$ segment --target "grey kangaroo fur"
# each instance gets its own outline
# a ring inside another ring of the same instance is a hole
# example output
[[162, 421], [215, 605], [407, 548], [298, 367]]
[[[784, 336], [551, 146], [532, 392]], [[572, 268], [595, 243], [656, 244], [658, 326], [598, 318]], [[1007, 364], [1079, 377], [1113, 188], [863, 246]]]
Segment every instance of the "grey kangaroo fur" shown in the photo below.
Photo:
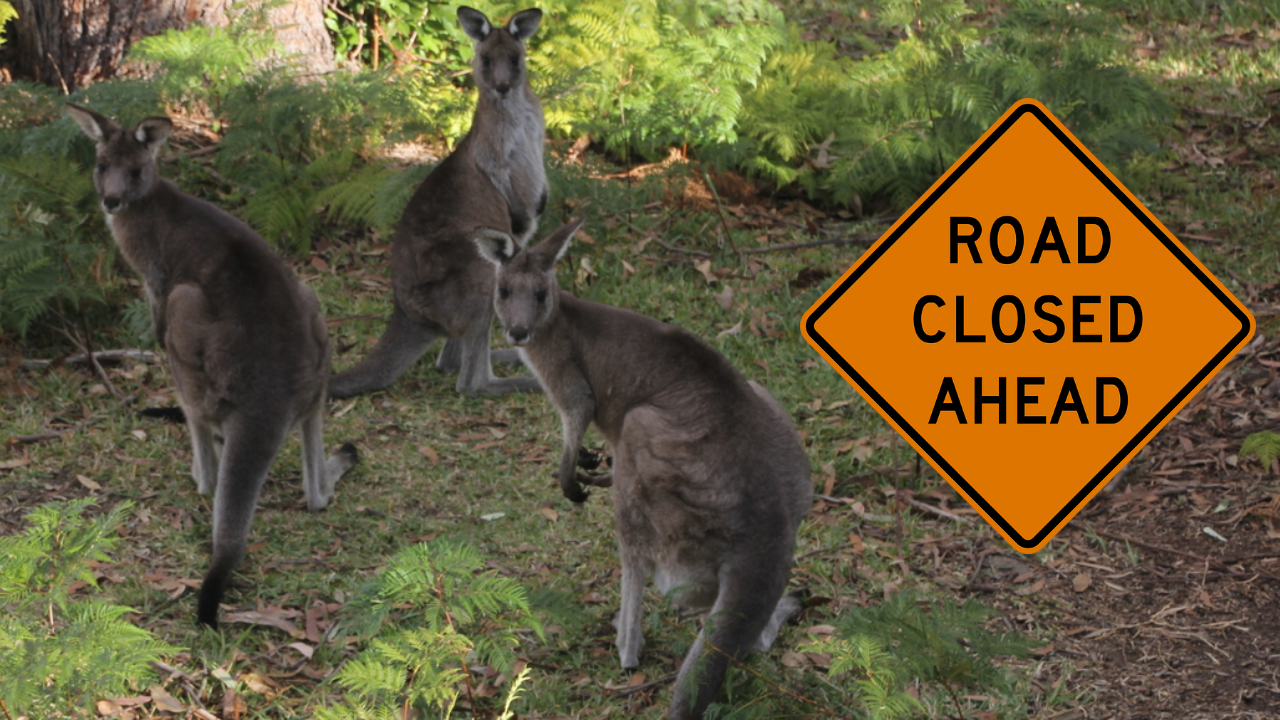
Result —
[[173, 128], [167, 117], [148, 117], [128, 131], [94, 111], [68, 104], [68, 113], [97, 145], [93, 179], [110, 229], [125, 258], [143, 279], [157, 339], [165, 348], [193, 445], [192, 472], [200, 494], [214, 494], [212, 561], [200, 591], [198, 621], [216, 627], [219, 606], [232, 572], [243, 555], [260, 490], [290, 429], [301, 425], [303, 483], [309, 509], [318, 511], [327, 504], [341, 475], [359, 460], [350, 444], [325, 461], [322, 431], [330, 353], [327, 331], [317, 298], [250, 227], [214, 205], [186, 194], [158, 175], [157, 154]]
[[474, 75], [479, 95], [472, 126], [455, 151], [434, 169], [415, 192], [397, 226], [392, 250], [393, 312], [386, 330], [368, 356], [359, 365], [336, 375], [330, 385], [330, 395], [339, 399], [387, 387], [409, 369], [440, 335], [447, 339], [436, 363], [440, 370], [459, 373], [455, 389], [472, 396], [541, 389], [535, 377], [494, 378], [491, 361], [519, 363], [519, 355], [512, 349], [490, 352], [493, 271], [478, 255], [469, 238], [479, 226], [498, 228], [523, 241], [532, 234], [547, 201], [548, 189], [543, 162], [544, 120], [539, 100], [527, 82], [524, 41], [538, 29], [542, 11], [530, 8], [514, 15], [505, 27], [494, 27], [482, 12], [463, 6], [458, 11], [459, 23], [475, 44]]
[[[583, 221], [577, 220], [562, 227], [538, 244], [523, 251], [506, 232], [481, 228], [474, 237], [482, 255], [497, 265], [495, 307], [508, 339], [518, 347], [560, 414], [563, 426], [563, 450], [558, 476], [564, 496], [577, 503], [587, 499], [581, 484], [612, 484], [622, 569], [617, 643], [623, 668], [636, 668], [642, 647], [641, 610], [643, 587], [652, 573], [657, 589], [685, 607], [711, 608], [706, 625], [684, 659], [668, 716], [677, 720], [700, 718], [720, 687], [730, 658], [739, 659], [752, 649], [768, 650], [782, 625], [802, 608], [796, 596], [783, 596], [791, 569], [797, 526], [811, 506], [812, 488], [808, 461], [790, 416], [764, 388], [740, 375], [721, 354], [687, 331], [623, 309], [582, 300], [558, 289], [554, 265]], [[611, 477], [587, 480], [577, 470], [580, 443], [589, 424], [594, 421], [616, 453]]]

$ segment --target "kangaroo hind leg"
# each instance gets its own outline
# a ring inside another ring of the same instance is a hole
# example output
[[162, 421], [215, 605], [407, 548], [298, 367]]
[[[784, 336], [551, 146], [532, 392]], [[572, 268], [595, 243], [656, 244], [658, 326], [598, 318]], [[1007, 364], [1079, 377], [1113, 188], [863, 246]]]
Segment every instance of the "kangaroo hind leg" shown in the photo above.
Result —
[[193, 450], [192, 472], [199, 494], [208, 495], [214, 493], [217, 486], [220, 450], [216, 435], [216, 429], [209, 423], [199, 418], [193, 413], [184, 411], [186, 418]]
[[333, 455], [326, 460], [324, 456], [323, 429], [324, 403], [317, 403], [301, 421], [303, 476], [303, 484], [309, 510], [316, 511], [324, 508], [332, 497], [336, 483], [344, 474], [359, 462], [357, 449], [351, 444], [345, 444]]

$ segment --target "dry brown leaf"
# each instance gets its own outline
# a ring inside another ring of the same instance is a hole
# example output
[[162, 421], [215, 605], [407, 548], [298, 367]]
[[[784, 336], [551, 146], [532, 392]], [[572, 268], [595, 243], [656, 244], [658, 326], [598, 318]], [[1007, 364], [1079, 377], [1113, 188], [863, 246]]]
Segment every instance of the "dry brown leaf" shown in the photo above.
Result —
[[714, 284], [718, 281], [718, 277], [711, 271], [712, 263], [710, 259], [693, 260], [693, 265], [696, 270], [703, 275], [704, 279], [710, 284]]
[[558, 513], [555, 509], [548, 507], [540, 507], [538, 512], [552, 522], [558, 521]]
[[177, 713], [182, 713], [186, 711], [186, 707], [159, 685], [151, 686], [149, 691], [153, 704], [159, 709], [166, 712]]
[[628, 680], [628, 685], [634, 687], [643, 684], [646, 678], [646, 674], [642, 672], [637, 672], [630, 676]]
[[787, 651], [782, 656], [781, 661], [784, 666], [795, 668], [803, 667], [808, 663], [808, 659], [802, 654], [791, 651]]
[[419, 453], [426, 457], [432, 464], [437, 464], [440, 458], [437, 452], [433, 448], [424, 445], [418, 448]]
[[88, 477], [84, 475], [77, 474], [75, 477], [80, 484], [91, 491], [100, 491], [102, 488], [100, 484]]
[[731, 286], [725, 284], [723, 289], [720, 294], [713, 293], [712, 295], [721, 308], [726, 312], [730, 312], [733, 308], [736, 297], [736, 293]]
[[30, 464], [30, 458], [25, 456], [23, 457], [4, 461], [0, 461], [0, 470], [10, 470], [25, 466]]
[[[239, 679], [244, 685], [254, 692], [271, 698], [275, 696], [276, 692], [278, 686], [267, 677], [255, 672], [248, 672], [241, 675]], [[308, 647], [301, 643], [293, 643], [288, 647], [296, 647], [297, 646]], [[310, 653], [304, 653], [309, 659]]]
[[298, 616], [298, 610], [287, 610], [274, 606], [255, 610], [225, 614], [222, 622], [231, 623], [242, 623], [254, 625], [264, 625], [278, 628], [284, 631], [294, 638], [298, 639], [303, 638], [306, 634], [287, 618]]
[[114, 702], [110, 700], [103, 699], [96, 702], [96, 708], [99, 715], [105, 717], [115, 716], [123, 713], [123, 708]]
[[1072, 583], [1073, 588], [1077, 593], [1086, 591], [1091, 586], [1092, 582], [1091, 574], [1087, 573], [1080, 573], [1073, 578]]
[[1044, 579], [1042, 578], [1031, 584], [1016, 589], [1014, 594], [1021, 596], [1025, 596], [1037, 593], [1043, 589], [1046, 583]]
[[247, 704], [241, 696], [233, 690], [228, 689], [224, 694], [222, 700], [222, 715], [225, 720], [239, 720], [248, 710]]

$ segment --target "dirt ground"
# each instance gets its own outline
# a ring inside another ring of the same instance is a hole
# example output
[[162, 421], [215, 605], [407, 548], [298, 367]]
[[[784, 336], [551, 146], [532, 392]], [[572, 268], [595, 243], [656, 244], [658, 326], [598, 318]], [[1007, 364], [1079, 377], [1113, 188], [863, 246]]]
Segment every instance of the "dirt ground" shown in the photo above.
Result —
[[1129, 476], [1098, 497], [1058, 536], [1070, 549], [1044, 565], [993, 542], [976, 558], [968, 589], [982, 593], [1017, 621], [1051, 626], [1057, 640], [1039, 652], [1045, 662], [1039, 668], [1074, 666], [1074, 691], [1084, 695], [1080, 708], [1051, 718], [1084, 718], [1209, 720], [1280, 718], [1280, 529], [1280, 487], [1275, 464], [1265, 469], [1255, 460], [1238, 457], [1242, 441], [1251, 433], [1274, 428], [1277, 404], [1280, 339], [1258, 339], [1209, 384], [1150, 444]]

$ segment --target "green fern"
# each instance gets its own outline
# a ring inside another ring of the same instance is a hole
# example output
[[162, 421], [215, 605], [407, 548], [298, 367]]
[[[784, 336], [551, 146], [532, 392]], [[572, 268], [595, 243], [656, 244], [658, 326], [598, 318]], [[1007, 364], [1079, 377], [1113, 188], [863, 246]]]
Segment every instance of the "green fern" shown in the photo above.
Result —
[[6, 0], [0, 0], [0, 45], [3, 45], [5, 41], [5, 26], [9, 21], [18, 17], [18, 15], [11, 3]]
[[1240, 451], [1240, 457], [1255, 457], [1264, 469], [1269, 469], [1275, 460], [1280, 457], [1280, 434], [1269, 431], [1260, 431], [1249, 435], [1243, 442]]
[[[402, 717], [403, 708], [434, 709], [447, 719], [459, 697], [459, 686], [466, 676], [468, 664], [490, 666], [511, 677], [519, 644], [518, 629], [528, 628], [541, 636], [541, 626], [531, 612], [525, 589], [516, 582], [484, 570], [484, 558], [467, 546], [438, 542], [409, 547], [395, 555], [386, 568], [347, 605], [345, 621], [350, 629], [370, 639], [367, 647], [334, 678], [347, 692], [345, 703], [316, 712], [319, 720]], [[522, 673], [508, 690], [507, 710], [523, 678]]]
[[[972, 599], [959, 604], [951, 600], [926, 603], [919, 601], [909, 593], [903, 592], [878, 605], [852, 611], [840, 622], [837, 635], [826, 650], [832, 652], [832, 673], [855, 671], [866, 676], [855, 683], [863, 697], [876, 697], [888, 703], [887, 707], [901, 708], [910, 703], [897, 694], [897, 679], [917, 679], [935, 687], [951, 699], [960, 715], [958, 691], [973, 687], [1006, 687], [1010, 677], [994, 662], [997, 657], [1023, 657], [1029, 653], [1029, 641], [1014, 633], [995, 634], [984, 626], [994, 612]], [[877, 668], [886, 673], [882, 676], [874, 674]]]
[[71, 584], [81, 582], [97, 587], [89, 561], [106, 561], [119, 538], [116, 532], [128, 512], [129, 504], [122, 504], [94, 519], [83, 517], [94, 501], [78, 500], [41, 506], [26, 516], [27, 528], [21, 535], [0, 538], [0, 639], [0, 699], [13, 714], [53, 718], [72, 708], [89, 708], [95, 699], [135, 691], [151, 672], [149, 663], [178, 650], [156, 639], [151, 633], [132, 624], [124, 617], [134, 610], [99, 600], [73, 597]]

